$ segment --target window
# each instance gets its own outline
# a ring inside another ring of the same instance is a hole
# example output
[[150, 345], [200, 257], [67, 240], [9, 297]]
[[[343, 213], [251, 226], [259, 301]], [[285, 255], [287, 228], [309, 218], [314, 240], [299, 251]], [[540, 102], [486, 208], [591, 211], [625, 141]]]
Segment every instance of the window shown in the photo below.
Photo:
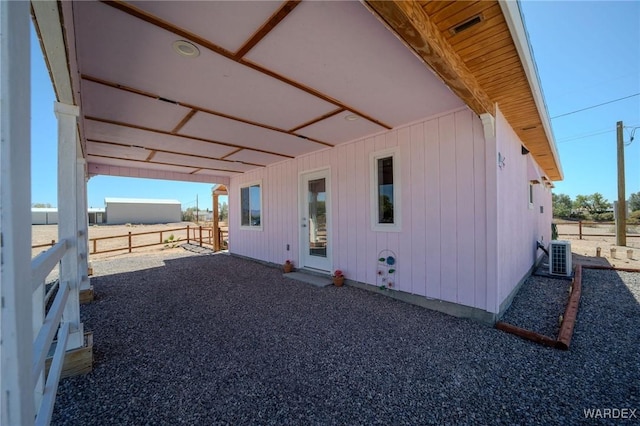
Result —
[[261, 204], [261, 183], [253, 183], [240, 187], [240, 197], [241, 227], [252, 229], [262, 229]]
[[534, 182], [532, 181], [530, 182], [529, 182], [528, 201], [529, 205], [529, 209], [533, 209], [534, 201]]
[[371, 157], [371, 207], [372, 229], [378, 231], [400, 231], [400, 205], [399, 164], [398, 160], [397, 149], [395, 148], [389, 150], [373, 153]]

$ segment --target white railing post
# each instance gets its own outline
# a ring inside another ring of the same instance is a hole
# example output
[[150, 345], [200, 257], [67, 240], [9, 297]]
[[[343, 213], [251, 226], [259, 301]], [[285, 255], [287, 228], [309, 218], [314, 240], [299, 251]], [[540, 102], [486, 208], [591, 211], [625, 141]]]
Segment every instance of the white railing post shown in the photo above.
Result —
[[81, 157], [77, 159], [77, 197], [78, 201], [77, 206], [78, 228], [78, 254], [79, 258], [78, 267], [78, 276], [81, 280], [79, 286], [79, 290], [88, 290], [90, 287], [90, 281], [88, 275], [88, 214], [87, 191], [87, 163], [85, 159]]
[[32, 425], [35, 413], [31, 370], [33, 337], [32, 330], [32, 286], [28, 284], [31, 271], [31, 238], [30, 205], [31, 201], [30, 148], [30, 2], [14, 2], [0, 1], [0, 229], [2, 243], [0, 247], [0, 297], [1, 327], [0, 336], [0, 425]]
[[[84, 175], [78, 172], [79, 163], [78, 158], [82, 154], [78, 148], [77, 131], [77, 119], [80, 109], [76, 106], [55, 102], [55, 111], [58, 122], [58, 215], [59, 219], [58, 232], [59, 241], [66, 240], [68, 244], [68, 251], [61, 261], [59, 278], [61, 283], [68, 283], [70, 291], [64, 310], [63, 321], [69, 323], [70, 329], [67, 346], [67, 350], [79, 348], [84, 345], [83, 326], [80, 319], [79, 291], [83, 276], [80, 269], [79, 239], [87, 237], [79, 234], [81, 229], [79, 225], [81, 220], [78, 213], [80, 202], [78, 195], [80, 191], [78, 187], [84, 184]], [[79, 176], [83, 177], [79, 183]]]

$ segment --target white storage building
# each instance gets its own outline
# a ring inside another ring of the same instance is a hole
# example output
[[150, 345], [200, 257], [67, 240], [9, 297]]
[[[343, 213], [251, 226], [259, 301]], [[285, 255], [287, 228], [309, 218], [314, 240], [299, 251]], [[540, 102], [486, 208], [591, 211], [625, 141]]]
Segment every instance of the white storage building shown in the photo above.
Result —
[[182, 218], [181, 203], [176, 200], [152, 199], [107, 198], [105, 198], [106, 214], [108, 224], [120, 224], [129, 223], [144, 224], [163, 223], [180, 222]]
[[37, 225], [58, 224], [58, 208], [31, 208], [32, 220], [32, 225]]

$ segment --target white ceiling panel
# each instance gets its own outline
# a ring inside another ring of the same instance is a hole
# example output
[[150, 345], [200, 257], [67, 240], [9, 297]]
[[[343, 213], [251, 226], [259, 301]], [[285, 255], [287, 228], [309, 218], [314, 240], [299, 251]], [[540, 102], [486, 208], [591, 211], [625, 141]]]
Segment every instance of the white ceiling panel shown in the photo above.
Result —
[[187, 108], [170, 103], [118, 89], [90, 81], [84, 80], [82, 84], [82, 101], [83, 111], [85, 115], [127, 123], [145, 127], [154, 128], [170, 132], [191, 110]]
[[120, 143], [145, 147], [151, 149], [159, 149], [187, 154], [192, 154], [217, 158], [224, 156], [236, 150], [237, 148], [175, 136], [168, 135], [122, 126], [115, 125], [91, 120], [86, 120], [85, 125], [86, 138], [102, 141]]
[[305, 136], [321, 140], [330, 140], [337, 144], [346, 142], [360, 138], [385, 130], [386, 129], [359, 116], [356, 120], [352, 119], [357, 117], [353, 112], [346, 111], [296, 131]]
[[247, 59], [327, 94], [344, 103], [388, 124], [395, 126], [462, 106], [463, 102], [456, 96], [411, 52], [362, 5], [358, 2], [312, 2], [302, 3], [296, 8], [247, 55]]
[[87, 153], [90, 155], [97, 155], [144, 161], [152, 151], [142, 148], [130, 147], [88, 142], [87, 145]]
[[180, 27], [204, 38], [223, 48], [232, 52], [239, 50], [255, 31], [277, 11], [282, 3], [281, 1], [134, 1], [130, 3], [166, 21], [170, 21]]
[[[99, 2], [75, 2], [74, 8], [79, 67], [81, 73], [155, 94], [164, 98], [216, 111], [222, 111], [226, 114], [284, 129], [291, 128], [334, 110], [334, 105], [252, 69], [228, 59], [200, 46], [200, 57], [182, 57], [173, 50], [172, 44], [181, 37]], [[304, 56], [298, 58], [295, 62], [307, 60]]]
[[198, 157], [193, 157], [182, 155], [172, 154], [159, 152], [154, 156], [152, 161], [182, 165], [197, 168], [207, 168], [231, 171], [243, 172], [255, 168], [255, 166], [249, 166], [239, 163], [207, 159]]
[[229, 160], [239, 161], [256, 164], [266, 165], [282, 161], [286, 159], [285, 157], [263, 153], [254, 151], [246, 150], [242, 150], [225, 158]]
[[118, 159], [113, 159], [90, 155], [86, 157], [88, 162], [97, 163], [113, 166], [125, 167], [129, 167], [141, 169], [158, 170], [168, 171], [188, 174], [198, 169], [190, 167], [171, 166], [162, 164], [158, 164], [147, 162], [130, 161]]
[[323, 148], [323, 145], [288, 134], [246, 124], [205, 113], [199, 112], [180, 130], [181, 134], [231, 143], [245, 147], [251, 147], [272, 152], [295, 156]]

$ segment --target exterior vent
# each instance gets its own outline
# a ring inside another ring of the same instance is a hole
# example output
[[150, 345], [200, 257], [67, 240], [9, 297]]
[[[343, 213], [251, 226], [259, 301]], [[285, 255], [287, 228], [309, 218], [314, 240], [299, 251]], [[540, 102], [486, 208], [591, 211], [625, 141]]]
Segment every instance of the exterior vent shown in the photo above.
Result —
[[570, 276], [572, 272], [572, 268], [571, 245], [569, 241], [561, 241], [558, 240], [550, 242], [549, 246], [549, 272], [551, 275]]
[[474, 26], [482, 22], [483, 18], [481, 14], [479, 14], [457, 25], [450, 30], [451, 34], [453, 35], [457, 34]]

